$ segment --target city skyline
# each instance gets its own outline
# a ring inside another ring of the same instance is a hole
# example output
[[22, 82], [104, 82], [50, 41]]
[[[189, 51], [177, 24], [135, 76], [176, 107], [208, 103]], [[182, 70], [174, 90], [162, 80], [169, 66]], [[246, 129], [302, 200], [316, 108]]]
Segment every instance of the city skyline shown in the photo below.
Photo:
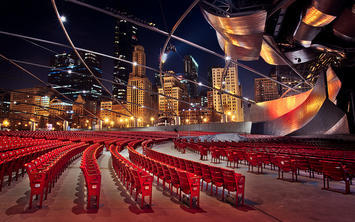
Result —
[[[117, 21], [113, 18], [81, 9], [81, 12], [88, 15], [88, 17], [94, 13], [98, 21], [90, 23], [89, 29], [87, 24], [80, 25], [82, 18], [76, 18], [76, 10], [80, 10], [78, 6], [69, 7], [67, 3], [58, 3], [58, 7], [67, 18], [66, 26], [73, 36], [74, 42], [78, 42], [78, 35], [84, 39], [78, 43], [78, 46], [96, 50], [102, 52], [101, 47], [106, 54], [114, 54], [114, 48], [111, 43], [114, 39], [114, 28]], [[169, 53], [167, 61], [165, 65], [166, 70], [172, 70], [183, 73], [184, 69], [183, 56], [191, 54], [199, 64], [199, 81], [208, 84], [207, 79], [208, 68], [206, 64], [213, 64], [222, 66], [224, 61], [213, 56], [207, 55], [200, 51], [192, 50], [192, 48], [174, 40], [173, 44], [178, 51]], [[208, 48], [219, 51], [218, 46], [215, 40], [215, 36], [211, 35], [209, 25], [203, 20], [203, 16], [196, 10], [191, 12], [191, 20], [193, 23], [185, 22], [176, 33], [193, 41], [200, 42]], [[20, 56], [5, 46], [1, 46], [2, 51], [11, 58], [24, 60], [47, 65], [49, 64], [48, 56], [49, 52], [20, 39], [11, 39], [0, 34], [0, 38], [10, 42], [9, 45], [14, 44], [15, 51], [21, 50], [32, 49], [28, 54], [37, 53], [30, 57], [25, 53]], [[50, 24], [44, 24], [39, 26], [33, 25], [33, 30], [23, 29], [16, 27], [16, 32], [32, 36], [36, 36], [36, 30], [41, 29], [44, 33], [43, 38], [65, 43], [65, 39], [60, 30], [52, 12], [50, 4], [37, 5], [39, 9], [47, 9], [42, 15], [52, 17]], [[147, 65], [158, 68], [159, 53], [164, 41], [165, 37], [149, 31], [139, 28], [139, 36], [140, 44], [146, 48], [147, 58]], [[30, 79], [25, 83], [15, 84], [14, 78], [22, 77], [27, 78], [24, 74], [7, 64], [0, 63], [3, 76], [6, 71], [14, 74], [6, 80], [6, 86], [11, 86], [11, 88], [23, 88], [35, 86], [40, 84]], [[157, 15], [153, 16], [146, 12], [132, 10], [132, 5], [124, 3], [120, 11], [126, 11], [136, 17], [157, 23], [158, 28], [165, 29], [160, 9]], [[102, 59], [103, 78], [112, 80], [112, 76], [114, 64], [113, 60]], [[257, 75], [247, 73], [239, 68], [241, 83], [253, 85], [253, 81], [252, 77]], [[193, 24], [197, 24], [202, 27], [199, 33], [206, 34], [204, 39], [196, 39], [197, 35], [189, 31]], [[26, 66], [35, 73], [42, 79], [46, 80], [44, 73], [46, 70], [30, 66]], [[59, 53], [65, 52], [70, 53], [70, 51], [62, 48], [54, 47], [50, 45], [45, 46]], [[189, 2], [179, 5], [172, 13], [177, 14], [184, 11], [184, 6]], [[15, 32], [14, 27], [5, 26], [1, 26], [1, 30]], [[171, 15], [166, 17], [167, 23], [171, 26], [175, 22]], [[102, 34], [99, 38], [93, 34], [91, 30], [96, 30], [99, 28]], [[4, 12], [5, 16], [15, 21], [21, 19], [12, 17], [10, 13]], [[148, 70], [146, 75], [153, 81], [154, 73]], [[172, 10], [171, 4], [165, 3], [166, 11]], [[246, 62], [250, 64], [260, 63], [261, 67], [266, 66], [263, 62]], [[254, 92], [242, 92], [247, 97]], [[9, 4], [8, 12], [15, 7]], [[104, 83], [110, 90], [111, 84]], [[46, 26], [50, 28], [51, 32], [46, 31]], [[36, 7], [35, 3], [28, 7]], [[38, 25], [44, 22], [37, 21]], [[94, 41], [99, 45], [95, 47]], [[89, 36], [95, 37], [92, 40]], [[111, 40], [109, 45], [107, 40]], [[89, 21], [89, 18], [84, 19]]]

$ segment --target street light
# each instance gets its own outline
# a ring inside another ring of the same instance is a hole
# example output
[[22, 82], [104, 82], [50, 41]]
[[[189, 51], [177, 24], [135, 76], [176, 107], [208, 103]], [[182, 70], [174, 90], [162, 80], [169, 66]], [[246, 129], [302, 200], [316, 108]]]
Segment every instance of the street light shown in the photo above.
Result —
[[10, 123], [6, 118], [3, 122], [3, 126], [6, 127], [7, 127], [11, 124]]

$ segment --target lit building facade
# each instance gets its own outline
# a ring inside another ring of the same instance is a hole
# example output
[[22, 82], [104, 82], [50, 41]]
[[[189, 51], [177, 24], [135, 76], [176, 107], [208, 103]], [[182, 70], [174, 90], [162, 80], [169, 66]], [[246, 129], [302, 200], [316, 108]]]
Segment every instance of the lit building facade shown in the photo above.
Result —
[[[101, 99], [103, 92], [102, 88], [98, 82], [94, 78], [90, 73], [84, 66], [76, 56], [69, 53], [61, 53], [63, 54], [58, 54], [53, 57], [51, 63], [52, 69], [48, 75], [48, 82], [54, 85], [53, 87], [61, 93], [69, 98], [74, 101], [80, 95], [87, 100], [97, 101]], [[95, 54], [89, 53], [83, 53], [81, 56], [94, 74], [95, 76], [100, 77], [102, 76], [102, 72], [100, 62]]]
[[[117, 20], [115, 27], [114, 36], [114, 56], [117, 58], [124, 59], [132, 62], [132, 55], [134, 50], [134, 46], [138, 44], [137, 31], [138, 31], [137, 27], [130, 23], [125, 20]], [[132, 71], [132, 66], [128, 63], [122, 62], [114, 59], [113, 80], [116, 84], [112, 84], [112, 92], [115, 98], [125, 101], [127, 100], [127, 89], [126, 84], [129, 78], [129, 75]]]
[[[198, 78], [198, 70], [199, 66], [195, 59], [190, 55], [186, 55], [185, 57], [184, 55], [184, 75], [186, 79], [197, 82]], [[188, 93], [189, 98], [196, 98], [198, 94], [198, 86], [195, 84], [191, 82], [186, 82]]]
[[[254, 98], [256, 102], [260, 102], [272, 100], [279, 98], [279, 94], [278, 87], [277, 83], [269, 79], [265, 78], [255, 78], [254, 81]], [[270, 76], [273, 78], [276, 80], [276, 76]]]
[[130, 111], [137, 118], [137, 122], [138, 126], [144, 126], [149, 124], [152, 113], [150, 109], [152, 106], [152, 98], [151, 93], [152, 89], [152, 85], [150, 81], [146, 76], [146, 68], [139, 65], [145, 65], [146, 58], [143, 46], [138, 45], [134, 47], [134, 51], [132, 56], [134, 65], [133, 64], [132, 72], [129, 77], [127, 89], [127, 106]]
[[[237, 122], [244, 121], [243, 109], [241, 100], [235, 97], [224, 93], [220, 96], [219, 90], [213, 90], [213, 107], [216, 111], [221, 113], [223, 112], [229, 116], [230, 116], [230, 121], [235, 121]], [[237, 66], [230, 66], [227, 71], [227, 73], [224, 81], [222, 81], [222, 77], [224, 68], [212, 68], [212, 79], [213, 87], [219, 89], [220, 89], [223, 83], [224, 86], [224, 91], [227, 91], [232, 94], [236, 95], [241, 96], [241, 88], [239, 84], [238, 75], [238, 71]]]
[[177, 115], [178, 116], [180, 115], [180, 111], [186, 107], [186, 104], [181, 101], [186, 100], [187, 94], [186, 86], [184, 85], [178, 80], [172, 76], [165, 76], [163, 79], [165, 91], [162, 87], [158, 88], [159, 95], [160, 94], [164, 94], [167, 96], [172, 97], [177, 99], [179, 100], [171, 99], [161, 95], [157, 96], [159, 97], [159, 111], [163, 114], [159, 117], [161, 118], [172, 118], [172, 117]]
[[69, 113], [72, 111], [73, 105], [73, 104], [65, 102], [57, 98], [53, 98], [50, 102], [50, 113], [51, 115], [65, 117], [63, 118], [69, 117]]
[[[50, 97], [47, 93], [47, 87], [37, 87], [33, 88], [19, 89], [10, 93], [10, 111], [19, 111], [18, 115], [26, 117], [30, 117], [37, 120], [40, 119], [40, 116], [49, 116], [49, 112], [46, 108], [50, 107]], [[24, 114], [28, 112], [30, 114]]]

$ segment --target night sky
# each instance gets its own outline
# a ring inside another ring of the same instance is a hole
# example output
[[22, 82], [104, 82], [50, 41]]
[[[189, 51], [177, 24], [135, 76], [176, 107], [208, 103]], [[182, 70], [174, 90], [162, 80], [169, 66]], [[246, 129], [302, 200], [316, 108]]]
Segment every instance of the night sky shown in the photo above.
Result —
[[[68, 44], [56, 18], [50, 0], [2, 0], [0, 11], [1, 20], [0, 30]], [[58, 11], [68, 19], [65, 25], [74, 43], [78, 47], [89, 49], [113, 56], [113, 41], [115, 18], [76, 5], [65, 1], [57, 0]], [[136, 17], [146, 21], [155, 23], [159, 29], [170, 30], [175, 23], [192, 2], [191, 0], [160, 0], [151, 0], [147, 1], [137, 0], [124, 1], [106, 0], [88, 0], [84, 2], [103, 8], [112, 7], [122, 11], [126, 11]], [[215, 32], [204, 19], [197, 5], [181, 24], [175, 34], [188, 40], [199, 44], [218, 53], [223, 54], [217, 43]], [[170, 53], [165, 66], [165, 70], [183, 71], [183, 56], [190, 53], [199, 64], [199, 80], [207, 84], [207, 72], [209, 66], [224, 66], [224, 61], [216, 57], [177, 41], [171, 40], [177, 49], [176, 53]], [[28, 61], [41, 64], [48, 65], [53, 53], [49, 52], [21, 39], [0, 35], [0, 52], [9, 58]], [[21, 71], [15, 68], [6, 61], [0, 60], [0, 88], [16, 89], [42, 85]], [[160, 50], [163, 46], [166, 37], [162, 35], [139, 27], [138, 37], [140, 44], [144, 46], [147, 58], [147, 65], [158, 69]], [[243, 91], [243, 96], [254, 98], [254, 79], [256, 75], [239, 67], [239, 76]], [[113, 60], [101, 58], [102, 66], [104, 74], [103, 78], [112, 80]], [[270, 66], [261, 60], [257, 61], [244, 63], [265, 74], [269, 74]], [[26, 65], [25, 67], [41, 78], [46, 81], [49, 70]], [[70, 50], [42, 43], [38, 43], [59, 53], [70, 52]], [[161, 10], [161, 4], [166, 18], [167, 27], [165, 26]], [[147, 70], [147, 75], [152, 78], [153, 73]], [[112, 86], [105, 83], [110, 90]]]

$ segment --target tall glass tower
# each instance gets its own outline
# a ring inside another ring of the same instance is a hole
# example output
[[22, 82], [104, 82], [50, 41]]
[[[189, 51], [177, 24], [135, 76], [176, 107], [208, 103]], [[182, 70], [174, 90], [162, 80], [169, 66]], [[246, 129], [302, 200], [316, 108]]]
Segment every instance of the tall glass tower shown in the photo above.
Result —
[[[137, 31], [137, 27], [130, 23], [125, 20], [118, 20], [115, 26], [114, 39], [114, 56], [118, 58], [124, 59], [132, 62], [132, 55], [134, 50], [134, 46], [138, 44]], [[113, 81], [119, 84], [112, 84], [112, 91], [115, 98], [127, 101], [127, 88], [125, 83], [128, 83], [129, 75], [132, 71], [132, 66], [133, 65], [116, 60], [114, 62], [113, 77]]]

